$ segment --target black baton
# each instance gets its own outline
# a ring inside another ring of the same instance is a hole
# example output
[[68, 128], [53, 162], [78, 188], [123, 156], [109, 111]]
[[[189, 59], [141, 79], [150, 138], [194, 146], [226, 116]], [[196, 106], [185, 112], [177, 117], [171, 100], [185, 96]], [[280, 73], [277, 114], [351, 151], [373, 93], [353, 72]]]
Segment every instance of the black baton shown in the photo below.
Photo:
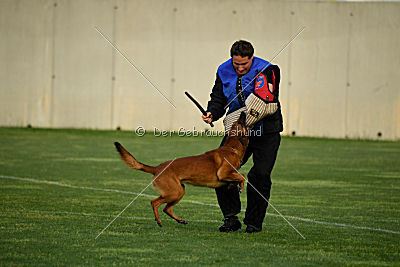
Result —
[[[197, 106], [204, 116], [207, 116], [207, 113], [206, 112], [200, 104], [187, 92], [185, 92], [185, 93], [191, 101], [193, 101], [196, 106]], [[210, 126], [213, 127], [214, 127], [213, 123], [211, 121]]]

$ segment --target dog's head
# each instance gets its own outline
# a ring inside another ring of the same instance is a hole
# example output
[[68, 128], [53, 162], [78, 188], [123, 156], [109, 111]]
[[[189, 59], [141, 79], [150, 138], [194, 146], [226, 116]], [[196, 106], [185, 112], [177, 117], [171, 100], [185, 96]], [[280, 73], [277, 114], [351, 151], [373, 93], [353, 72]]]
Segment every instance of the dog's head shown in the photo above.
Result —
[[245, 112], [241, 112], [240, 116], [237, 122], [239, 124], [243, 127], [246, 128], [246, 132], [247, 131], [246, 120], [246, 114]]
[[239, 140], [241, 144], [245, 147], [247, 147], [248, 143], [248, 129], [246, 125], [246, 113], [242, 111], [238, 120], [239, 121], [234, 122], [228, 134], [228, 139], [235, 139]]

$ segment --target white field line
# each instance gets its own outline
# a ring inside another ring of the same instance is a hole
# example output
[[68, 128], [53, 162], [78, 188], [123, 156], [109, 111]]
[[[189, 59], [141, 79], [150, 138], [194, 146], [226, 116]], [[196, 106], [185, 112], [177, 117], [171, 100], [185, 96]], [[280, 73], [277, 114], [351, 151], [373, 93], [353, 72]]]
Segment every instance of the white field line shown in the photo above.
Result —
[[95, 239], [96, 239], [112, 224], [127, 208], [152, 184], [167, 168], [174, 162], [176, 158], [174, 158], [161, 172], [157, 174], [157, 175], [142, 191], [126, 206], [111, 222], [97, 235]]
[[[21, 177], [9, 176], [0, 175], [0, 178], [5, 179], [18, 180], [22, 181], [26, 181], [34, 183], [39, 183], [53, 185], [70, 188], [78, 189], [82, 189], [98, 191], [112, 192], [125, 194], [134, 195], [139, 195], [139, 193], [138, 193], [127, 191], [112, 189], [103, 188], [99, 188], [83, 186], [78, 186], [61, 183], [53, 181], [42, 180], [31, 178], [25, 178]], [[181, 202], [188, 202], [193, 204], [197, 204], [207, 206], [209, 206], [220, 207], [216, 204], [211, 204], [188, 200], [181, 200]], [[156, 198], [159, 196], [155, 195], [143, 194], [143, 193], [140, 195], [145, 197], [152, 198]]]
[[[53, 215], [57, 215], [64, 214], [81, 216], [96, 217], [112, 217], [115, 215], [107, 214], [99, 214], [95, 213], [77, 212], [59, 211], [39, 210], [30, 210], [22, 209], [20, 210], [14, 210], [11, 212], [30, 213], [43, 213]], [[122, 215], [118, 217], [121, 218], [128, 219], [145, 220], [149, 220], [154, 221], [154, 217], [149, 217], [129, 216], [122, 216]], [[191, 220], [188, 222], [202, 222], [217, 223], [221, 221], [217, 220]]]
[[[349, 225], [337, 223], [333, 223], [314, 220], [310, 219], [302, 218], [291, 216], [285, 216], [287, 217], [296, 220], [324, 225], [332, 227], [338, 227], [343, 228], [354, 229], [374, 231], [384, 232], [394, 234], [400, 234], [400, 232], [389, 230], [376, 228], [356, 226]], [[91, 213], [79, 212], [57, 211], [35, 210], [27, 210], [23, 209], [21, 210], [14, 210], [11, 212], [35, 213], [45, 213], [54, 215], [61, 214], [65, 214], [81, 216], [96, 217], [112, 217], [115, 215], [107, 214], [101, 214]], [[154, 218], [134, 216], [118, 216], [121, 218], [128, 219], [145, 220], [149, 220], [154, 221]], [[221, 221], [217, 220], [189, 220], [189, 222], [198, 222], [217, 223]], [[276, 214], [267, 213], [268, 216], [280, 217], [280, 215]]]
[[[64, 187], [78, 189], [90, 190], [99, 191], [120, 193], [122, 194], [139, 195], [139, 193], [132, 192], [113, 189], [99, 188], [82, 186], [78, 186], [60, 183], [53, 181], [42, 180], [36, 179], [11, 176], [0, 175], [0, 179], [5, 179], [16, 180], [35, 183], [54, 185]], [[400, 235], [400, 231], [396, 231], [378, 228], [371, 227], [350, 225], [341, 223], [328, 222], [305, 218], [298, 217], [294, 216], [285, 216], [288, 218], [305, 222], [323, 225], [335, 227], [353, 229], [373, 231], [382, 232], [393, 234]], [[197, 201], [185, 200], [180, 201], [198, 205], [207, 206], [218, 207], [218, 204], [213, 204], [205, 203]], [[103, 215], [91, 213], [70, 213], [71, 214], [90, 216], [112, 217], [114, 215]], [[129, 216], [125, 216], [121, 218], [149, 219], [154, 220], [154, 218], [150, 218]], [[159, 196], [154, 195], [142, 194], [140, 195], [149, 198], [155, 198]], [[198, 222], [220, 222], [216, 220], [205, 221], [207, 220], [198, 220]], [[276, 214], [267, 213], [268, 216], [280, 217], [280, 215]], [[62, 213], [68, 213], [70, 212], [59, 212]]]
[[[34, 183], [39, 183], [53, 185], [70, 188], [78, 189], [82, 189], [98, 191], [112, 192], [126, 194], [135, 195], [139, 195], [139, 193], [136, 193], [132, 192], [113, 189], [99, 188], [83, 186], [77, 186], [66, 184], [61, 183], [54, 181], [41, 180], [37, 179], [20, 177], [0, 175], [0, 178], [7, 179], [26, 181]], [[154, 195], [141, 194], [143, 196], [154, 198], [159, 197]]]
[[86, 161], [103, 162], [113, 162], [120, 161], [120, 159], [116, 158], [92, 158], [94, 157], [78, 158], [71, 157], [67, 158], [57, 158], [52, 160], [61, 161]]

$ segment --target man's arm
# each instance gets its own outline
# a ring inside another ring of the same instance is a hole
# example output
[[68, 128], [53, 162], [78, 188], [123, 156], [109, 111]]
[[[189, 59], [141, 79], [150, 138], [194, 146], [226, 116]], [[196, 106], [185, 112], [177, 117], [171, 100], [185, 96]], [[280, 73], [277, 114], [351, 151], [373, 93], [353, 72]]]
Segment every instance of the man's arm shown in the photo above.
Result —
[[[216, 80], [214, 86], [210, 95], [210, 101], [208, 102], [207, 111], [211, 113], [212, 114], [211, 117], [212, 121], [216, 121], [222, 117], [225, 113], [226, 111], [224, 108], [227, 103], [227, 99], [224, 94], [223, 91], [223, 86], [222, 81], [217, 73], [216, 78]], [[210, 118], [210, 116], [207, 116], [207, 118]], [[205, 120], [205, 118], [202, 119]]]
[[273, 85], [273, 91], [274, 99], [278, 100], [279, 98], [279, 91], [280, 77], [281, 79], [280, 72], [280, 68], [276, 65], [270, 65], [270, 66], [266, 68], [263, 72], [263, 73], [267, 78], [267, 82]]

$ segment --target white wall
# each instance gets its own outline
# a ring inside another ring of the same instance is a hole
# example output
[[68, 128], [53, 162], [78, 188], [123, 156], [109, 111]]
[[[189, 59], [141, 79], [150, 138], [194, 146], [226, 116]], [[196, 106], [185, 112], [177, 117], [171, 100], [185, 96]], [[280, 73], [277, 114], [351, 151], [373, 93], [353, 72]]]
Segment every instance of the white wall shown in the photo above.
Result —
[[[187, 90], [205, 106], [214, 81], [217, 66], [229, 57], [229, 49], [233, 42], [242, 38], [253, 42], [257, 56], [270, 60], [304, 25], [306, 30], [273, 62], [282, 67], [281, 100], [283, 108], [285, 133], [306, 136], [376, 138], [378, 131], [382, 133], [381, 139], [400, 139], [400, 3], [309, 2], [249, 0], [245, 1], [181, 0], [172, 1], [150, 0], [129, 1], [125, 0], [0, 0], [0, 126], [67, 127], [106, 129], [134, 129], [140, 125], [148, 129], [177, 129], [181, 128], [202, 130], [208, 127], [201, 121], [199, 112], [183, 93]], [[176, 110], [95, 31], [95, 25], [125, 53], [176, 106]], [[222, 129], [222, 124], [217, 122], [216, 129]]]

